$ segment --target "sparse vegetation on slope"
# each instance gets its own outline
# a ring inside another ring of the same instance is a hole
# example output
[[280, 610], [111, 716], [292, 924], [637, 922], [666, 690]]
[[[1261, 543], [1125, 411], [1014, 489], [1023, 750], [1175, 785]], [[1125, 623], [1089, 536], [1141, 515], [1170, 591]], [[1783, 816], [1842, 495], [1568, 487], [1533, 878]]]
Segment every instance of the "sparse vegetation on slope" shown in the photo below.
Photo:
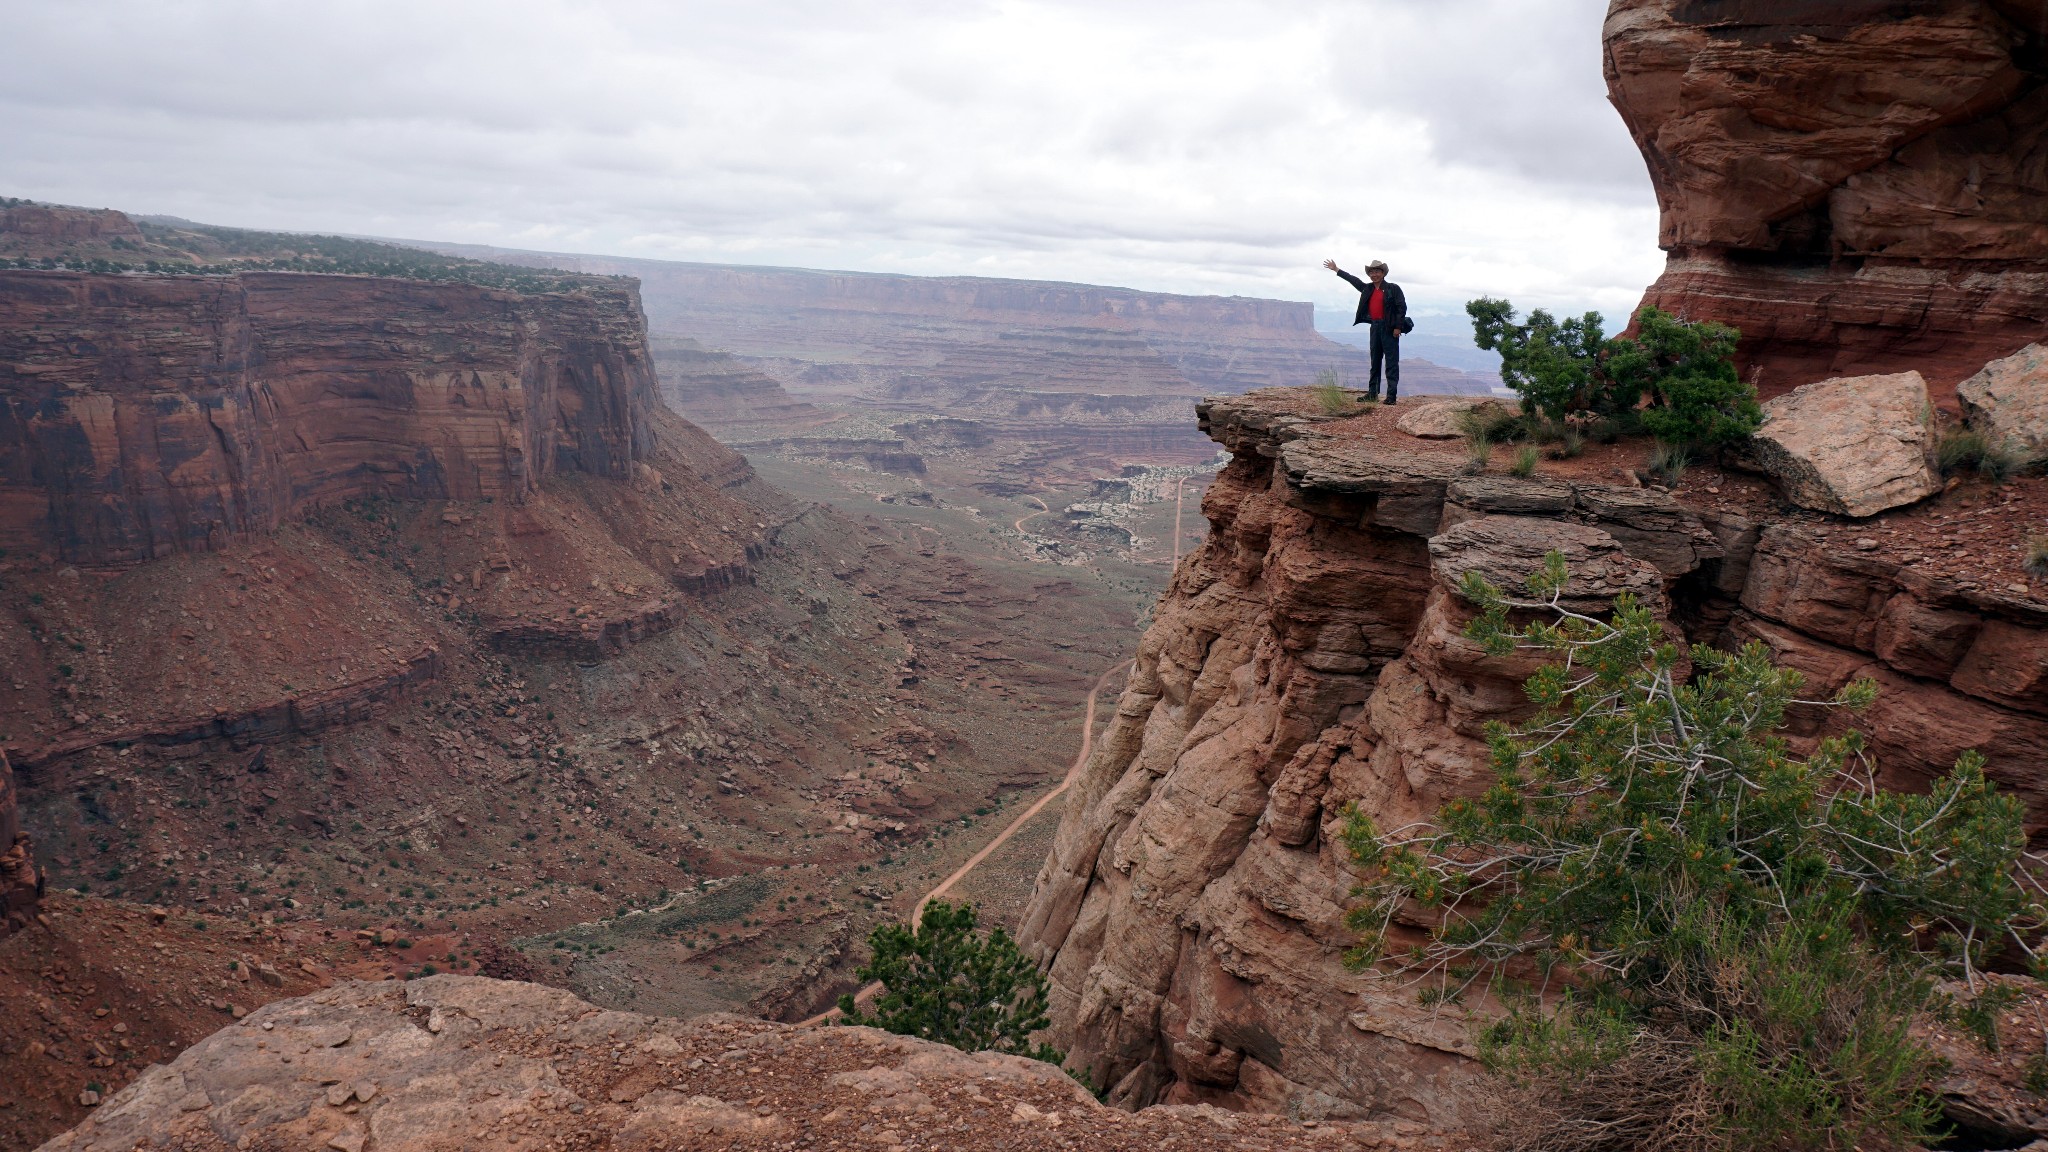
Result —
[[[1982, 975], [2002, 947], [2042, 962], [2028, 942], [2045, 917], [2039, 890], [2020, 869], [2025, 840], [2021, 800], [1994, 790], [1973, 751], [1921, 796], [1878, 787], [1858, 733], [1826, 738], [1802, 757], [1778, 734], [1803, 682], [1758, 643], [1732, 654], [1671, 644], [1652, 612], [1624, 594], [1609, 622], [1563, 609], [1564, 557], [1553, 552], [1518, 601], [1469, 573], [1460, 592], [1481, 611], [1464, 632], [1498, 658], [1528, 648], [1557, 658], [1526, 682], [1538, 715], [1518, 732], [1496, 722], [1487, 731], [1496, 781], [1482, 796], [1447, 803], [1431, 824], [1382, 832], [1354, 811], [1345, 836], [1366, 877], [1350, 923], [1365, 934], [1355, 961], [1417, 984], [1426, 1003], [1458, 1000], [1485, 988], [1509, 1006], [1483, 1038], [1487, 1061], [1528, 1088], [1514, 1126], [1520, 1147], [1547, 1149], [1779, 1149], [1887, 1147], [1926, 1139], [1937, 1125], [1937, 1103], [1926, 1090], [1937, 1062], [1910, 1030], [1924, 1014], [1949, 1009], [1937, 986], [1956, 979], [1978, 994], [1962, 1022], [1989, 1029], [2000, 1001]], [[1855, 681], [1833, 703], [1859, 709], [1876, 698], [1875, 682]], [[1406, 948], [1396, 940], [1418, 905], [1435, 928]], [[1550, 618], [1516, 628], [1511, 612]]]
[[2013, 454], [1994, 442], [1983, 431], [1965, 427], [1947, 429], [1936, 442], [1935, 454], [1937, 467], [1945, 477], [1972, 470], [1987, 480], [2003, 481], [2018, 470], [2018, 462]]
[[[144, 219], [134, 222], [142, 240], [121, 237], [45, 250], [36, 255], [8, 255], [0, 246], [0, 268], [12, 268], [142, 274], [229, 275], [239, 272], [272, 271], [374, 276], [448, 283], [466, 283], [529, 295], [568, 291], [630, 278], [594, 276], [480, 261], [352, 237], [271, 232]], [[0, 209], [30, 202], [0, 202]]]

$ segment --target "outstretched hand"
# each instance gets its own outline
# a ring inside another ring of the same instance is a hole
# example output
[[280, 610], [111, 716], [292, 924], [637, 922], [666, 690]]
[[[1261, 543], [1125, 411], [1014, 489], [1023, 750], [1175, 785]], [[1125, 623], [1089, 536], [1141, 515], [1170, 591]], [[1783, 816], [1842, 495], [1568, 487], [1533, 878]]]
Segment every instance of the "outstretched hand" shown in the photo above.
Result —
[[1333, 272], [1340, 271], [1339, 265], [1332, 259], [1326, 259], [1323, 263], [1323, 267]]

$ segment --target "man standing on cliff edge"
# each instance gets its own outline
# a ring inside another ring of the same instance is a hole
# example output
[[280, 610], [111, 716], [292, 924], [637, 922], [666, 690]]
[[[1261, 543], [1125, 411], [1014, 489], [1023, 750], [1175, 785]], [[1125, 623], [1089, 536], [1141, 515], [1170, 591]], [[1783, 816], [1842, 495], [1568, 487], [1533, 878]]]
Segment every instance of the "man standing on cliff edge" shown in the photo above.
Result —
[[1365, 267], [1371, 284], [1364, 283], [1340, 268], [1334, 260], [1326, 260], [1323, 265], [1360, 291], [1361, 298], [1353, 324], [1369, 324], [1370, 370], [1367, 402], [1379, 400], [1383, 361], [1386, 383], [1386, 405], [1396, 405], [1400, 374], [1398, 337], [1412, 328], [1412, 322], [1408, 320], [1404, 293], [1400, 287], [1386, 279], [1388, 267], [1383, 261], [1374, 260]]

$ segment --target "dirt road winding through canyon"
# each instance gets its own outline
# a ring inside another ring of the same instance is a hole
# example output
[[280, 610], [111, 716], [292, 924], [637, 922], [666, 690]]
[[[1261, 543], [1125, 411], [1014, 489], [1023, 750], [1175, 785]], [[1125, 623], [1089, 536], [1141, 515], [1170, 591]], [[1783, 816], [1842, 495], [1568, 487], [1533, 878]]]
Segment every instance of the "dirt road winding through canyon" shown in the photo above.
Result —
[[1047, 513], [1050, 509], [1041, 498], [1033, 496], [1028, 498], [1039, 505], [1039, 510], [1019, 518], [1013, 522], [1013, 529], [1022, 535], [1024, 531], [1023, 525], [1029, 520]]
[[[1125, 661], [1114, 666], [1098, 677], [1086, 697], [1081, 747], [1064, 778], [1016, 817], [990, 841], [919, 900], [910, 918], [913, 927], [920, 922], [923, 911], [932, 900], [942, 897], [975, 868], [1006, 843], [1055, 799], [1064, 794], [1078, 777], [1092, 753], [1094, 723], [1100, 694], [1114, 676], [1130, 667], [1132, 661]], [[881, 984], [877, 982], [864, 986], [856, 995], [856, 1001], [867, 1001], [881, 990]], [[839, 1010], [834, 1008], [801, 1022], [805, 1026], [821, 1023], [839, 1015]]]

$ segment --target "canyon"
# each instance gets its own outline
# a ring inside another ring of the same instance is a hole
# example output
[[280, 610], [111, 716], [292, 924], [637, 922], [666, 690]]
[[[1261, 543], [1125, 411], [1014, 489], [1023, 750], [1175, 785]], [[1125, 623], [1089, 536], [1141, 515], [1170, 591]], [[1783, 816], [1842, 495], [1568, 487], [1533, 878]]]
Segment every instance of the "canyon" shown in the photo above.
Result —
[[1644, 154], [1661, 212], [1660, 241], [1669, 263], [1642, 302], [1689, 318], [1721, 321], [1742, 330], [1741, 371], [1767, 398], [1822, 378], [1919, 370], [1947, 403], [1956, 383], [1986, 363], [2032, 342], [2048, 323], [2048, 61], [2048, 9], [2036, 0], [1899, 5], [1615, 0], [1605, 17], [1605, 71], [1611, 99]]
[[[722, 1009], [801, 1019], [853, 984], [854, 942], [964, 860], [1070, 758], [1084, 693], [1126, 651], [1151, 584], [1036, 561], [979, 526], [942, 536], [870, 502], [839, 507], [784, 491], [665, 403], [656, 362], [632, 282], [483, 265], [348, 242], [142, 222], [158, 267], [0, 269], [0, 667], [6, 937], [0, 940], [0, 1147], [31, 1148], [74, 1123], [141, 1071], [264, 1003], [339, 982], [448, 971], [563, 984], [603, 1005], [686, 1015]], [[1024, 838], [960, 887], [1001, 919], [1019, 911], [1043, 838]], [[282, 270], [295, 265], [393, 268], [393, 273]]]
[[[744, 361], [802, 400], [861, 418], [842, 427], [813, 428], [810, 413], [795, 414], [803, 436], [842, 440], [891, 436], [877, 428], [935, 419], [966, 421], [1012, 455], [1012, 481], [1028, 483], [1054, 472], [1069, 480], [1123, 463], [1199, 464], [1213, 452], [1187, 421], [1193, 404], [1204, 395], [1313, 381], [1324, 371], [1358, 382], [1368, 376], [1365, 352], [1317, 334], [1311, 304], [1239, 297], [1188, 296], [1077, 284], [970, 277], [931, 277], [658, 261], [436, 244], [432, 251], [588, 274], [631, 275], [640, 281], [654, 338], [689, 340]], [[765, 418], [740, 428], [700, 384], [683, 384], [678, 406], [737, 445], [790, 439], [779, 401], [756, 399], [748, 407]], [[1411, 393], [1485, 393], [1493, 381], [1414, 358], [1404, 365], [1404, 388]], [[898, 452], [917, 452], [897, 432]]]
[[[1345, 964], [1356, 868], [1340, 834], [1350, 811], [1401, 827], [1491, 783], [1484, 727], [1529, 716], [1527, 655], [1492, 656], [1467, 636], [1466, 573], [1512, 587], [1556, 550], [1571, 568], [1565, 603], [1596, 615], [1630, 593], [1686, 645], [1762, 645], [1819, 699], [1859, 677], [1879, 687], [1864, 713], [1798, 706], [1785, 733], [1796, 751], [1854, 724], [1887, 785], [1921, 789], [1970, 748], [2048, 840], [2048, 582], [2022, 562], [2048, 511], [2048, 477], [1916, 470], [1909, 493], [1825, 512], [1733, 452], [1658, 480], [1628, 438], [1527, 467], [1454, 441], [1447, 392], [1485, 392], [1485, 381], [1416, 363], [1400, 409], [1326, 405], [1305, 386], [1326, 368], [1357, 384], [1358, 354], [1314, 335], [1307, 305], [1035, 282], [754, 268], [427, 245], [426, 255], [9, 204], [0, 257], [121, 261], [142, 253], [185, 269], [0, 269], [0, 849], [0, 1116], [0, 1147], [272, 1144], [360, 1149], [555, 1142], [734, 1147], [946, 1137], [974, 1147], [1474, 1147], [1503, 1117], [1475, 1035], [1500, 1007], [1481, 994], [1428, 1005], [1400, 980]], [[2008, 356], [1997, 387], [2035, 404], [2048, 294], [2042, 104], [2048, 13], [2037, 0], [1823, 5], [1612, 0], [1603, 33], [1608, 90], [1649, 164], [1669, 262], [1643, 303], [1741, 327], [1740, 371], [1767, 398], [1866, 373], [1930, 413], [1894, 439], [1911, 456], [1994, 391], [1959, 383]], [[1092, 748], [1059, 796], [960, 885], [1048, 974], [1053, 1042], [1108, 1106], [1048, 1069], [855, 1030], [791, 1028], [853, 986], [861, 935], [911, 908], [1053, 785], [1077, 746]], [[2048, 1109], [2019, 1072], [1936, 1038], [1952, 1063], [1932, 1089], [1975, 1147], [2018, 1147], [2048, 1132]], [[1074, 705], [1097, 684], [1118, 698], [1091, 742]], [[1166, 524], [1182, 498], [1199, 501], [1204, 530]], [[1878, 387], [1833, 382], [1838, 414]]]

